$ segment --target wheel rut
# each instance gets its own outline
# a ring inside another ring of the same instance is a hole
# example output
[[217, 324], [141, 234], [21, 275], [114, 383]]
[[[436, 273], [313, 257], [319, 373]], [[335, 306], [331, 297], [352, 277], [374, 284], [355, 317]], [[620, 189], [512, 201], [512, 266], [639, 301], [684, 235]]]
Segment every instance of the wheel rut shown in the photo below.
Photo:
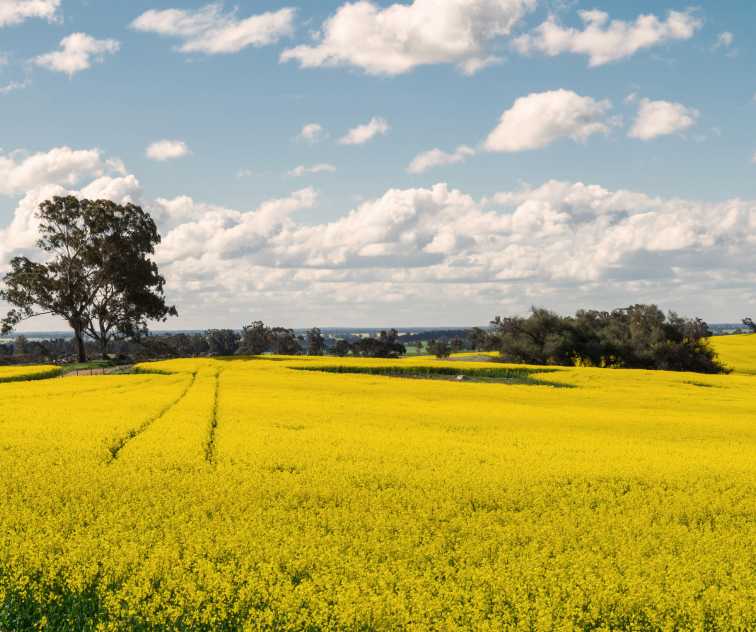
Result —
[[108, 447], [108, 454], [107, 463], [110, 464], [117, 460], [120, 453], [129, 442], [147, 430], [150, 426], [168, 413], [185, 398], [195, 383], [197, 378], [197, 373], [194, 372], [188, 384], [177, 398], [171, 402], [156, 414], [137, 427], [132, 429], [120, 437]]
[[219, 395], [221, 371], [217, 371], [215, 378], [215, 384], [213, 400], [213, 405], [209, 429], [208, 438], [205, 447], [205, 459], [208, 464], [213, 465], [215, 461], [215, 456], [216, 446], [215, 442], [216, 438], [216, 433], [218, 426], [218, 415]]

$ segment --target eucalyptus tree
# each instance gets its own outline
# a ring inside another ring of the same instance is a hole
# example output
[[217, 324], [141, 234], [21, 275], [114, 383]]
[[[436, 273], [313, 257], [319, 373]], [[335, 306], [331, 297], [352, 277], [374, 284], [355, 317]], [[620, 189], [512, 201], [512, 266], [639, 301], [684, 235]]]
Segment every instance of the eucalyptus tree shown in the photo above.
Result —
[[73, 196], [57, 196], [40, 204], [37, 214], [40, 238], [37, 242], [43, 261], [35, 261], [25, 256], [15, 257], [10, 261], [10, 271], [3, 277], [0, 298], [13, 306], [2, 322], [2, 331], [7, 333], [22, 321], [44, 315], [53, 315], [64, 319], [72, 329], [80, 362], [86, 360], [85, 335], [99, 343], [102, 354], [106, 355], [108, 343], [115, 337], [136, 337], [147, 331], [148, 321], [165, 321], [168, 317], [177, 315], [176, 308], [166, 304], [164, 292], [165, 281], [151, 257], [161, 240], [156, 224], [147, 212], [133, 204], [119, 205], [108, 200], [79, 199]]

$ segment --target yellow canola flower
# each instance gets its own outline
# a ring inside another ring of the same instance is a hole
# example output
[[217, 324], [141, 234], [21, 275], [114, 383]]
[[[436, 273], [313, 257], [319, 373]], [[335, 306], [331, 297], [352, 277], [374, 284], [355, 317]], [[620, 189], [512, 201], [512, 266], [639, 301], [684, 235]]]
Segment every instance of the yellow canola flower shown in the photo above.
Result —
[[740, 373], [756, 375], [756, 334], [739, 335], [718, 336], [711, 339], [711, 344], [718, 354], [721, 360], [729, 367]]
[[60, 375], [61, 371], [59, 368], [51, 365], [23, 365], [19, 366], [0, 366], [0, 383], [46, 379]]
[[[161, 373], [0, 384], [0, 630], [263, 629], [690, 630], [756, 629], [756, 377], [747, 372], [756, 337], [728, 337], [720, 352], [736, 370], [730, 376], [581, 368], [538, 369], [526, 380], [488, 381], [473, 372], [507, 366], [459, 359], [252, 358], [175, 360], [142, 366]], [[448, 373], [428, 380], [380, 374], [399, 371]], [[465, 381], [454, 380], [456, 372], [479, 376]], [[369, 370], [371, 374], [320, 371]]]

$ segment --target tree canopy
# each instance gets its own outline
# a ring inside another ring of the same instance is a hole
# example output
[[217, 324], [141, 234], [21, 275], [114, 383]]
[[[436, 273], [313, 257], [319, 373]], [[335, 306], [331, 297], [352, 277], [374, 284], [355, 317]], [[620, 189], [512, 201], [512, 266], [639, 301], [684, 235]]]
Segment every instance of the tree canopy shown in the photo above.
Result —
[[351, 350], [354, 355], [366, 357], [391, 358], [397, 357], [406, 354], [406, 347], [399, 340], [399, 335], [396, 329], [381, 331], [377, 338], [371, 337], [362, 338], [351, 345]]
[[611, 311], [581, 310], [573, 317], [563, 317], [546, 309], [533, 308], [529, 317], [496, 318], [493, 322], [488, 347], [499, 351], [503, 361], [533, 364], [607, 366], [717, 373], [725, 370], [706, 340], [712, 335], [707, 324], [700, 319], [688, 319], [671, 312], [666, 316], [656, 305], [634, 305], [630, 307]]
[[10, 261], [10, 270], [4, 277], [0, 298], [13, 306], [2, 322], [2, 332], [9, 332], [22, 321], [42, 315], [54, 315], [63, 318], [73, 330], [80, 362], [86, 360], [84, 336], [88, 336], [98, 342], [104, 356], [110, 340], [117, 336], [136, 337], [147, 331], [147, 321], [165, 321], [167, 317], [177, 315], [175, 307], [166, 305], [164, 293], [165, 280], [159, 273], [157, 265], [151, 258], [160, 239], [155, 222], [146, 211], [133, 204], [118, 205], [108, 200], [93, 200], [57, 196], [40, 204], [37, 214], [40, 236], [37, 245], [46, 260], [40, 263], [27, 257], [16, 257]]

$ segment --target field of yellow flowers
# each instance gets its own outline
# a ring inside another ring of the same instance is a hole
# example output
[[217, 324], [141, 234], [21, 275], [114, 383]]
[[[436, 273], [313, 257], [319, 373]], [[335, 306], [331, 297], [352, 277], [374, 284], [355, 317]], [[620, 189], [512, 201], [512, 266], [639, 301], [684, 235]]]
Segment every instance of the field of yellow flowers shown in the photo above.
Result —
[[46, 365], [42, 365], [30, 366], [26, 365], [24, 366], [0, 366], [0, 383], [46, 379], [57, 376], [61, 374], [61, 370], [57, 367]]
[[[725, 339], [722, 354], [735, 372], [717, 375], [579, 368], [529, 374], [515, 371], [502, 380], [485, 381], [492, 363], [296, 358], [178, 360], [141, 367], [164, 372], [0, 384], [0, 630], [475, 629], [756, 630], [756, 414], [755, 335]], [[390, 367], [468, 374], [474, 379], [408, 379], [379, 373]], [[341, 368], [371, 369], [375, 374], [300, 370]]]

